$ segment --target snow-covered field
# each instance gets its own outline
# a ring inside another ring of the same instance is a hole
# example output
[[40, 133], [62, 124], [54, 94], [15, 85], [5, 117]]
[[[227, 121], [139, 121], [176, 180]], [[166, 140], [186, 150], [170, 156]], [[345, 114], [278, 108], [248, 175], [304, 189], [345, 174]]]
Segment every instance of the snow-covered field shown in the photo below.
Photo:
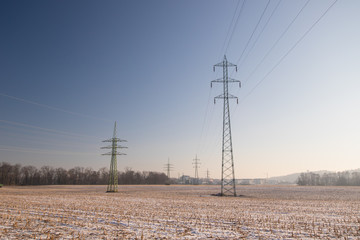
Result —
[[119, 186], [119, 193], [105, 193], [106, 186], [42, 186], [38, 187], [5, 187], [0, 189], [0, 239], [155, 239], [205, 239], [209, 238], [224, 239], [281, 239], [360, 239], [360, 187], [310, 187], [288, 186], [238, 186], [237, 191], [243, 197], [216, 197], [209, 194], [220, 192], [219, 186]]

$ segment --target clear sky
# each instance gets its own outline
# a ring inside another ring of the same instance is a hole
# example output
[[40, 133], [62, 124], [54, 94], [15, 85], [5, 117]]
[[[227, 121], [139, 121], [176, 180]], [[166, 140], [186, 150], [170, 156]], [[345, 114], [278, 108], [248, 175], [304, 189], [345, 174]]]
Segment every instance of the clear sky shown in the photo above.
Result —
[[76, 166], [97, 168], [110, 166], [110, 156], [101, 156], [102, 141], [112, 136], [114, 120], [118, 125], [118, 137], [128, 140], [126, 155], [118, 157], [118, 169], [130, 167], [136, 170], [163, 171], [168, 158], [174, 166], [172, 176], [180, 174], [194, 175], [192, 161], [197, 153], [201, 163], [199, 174], [203, 178], [208, 168], [212, 177], [221, 177], [222, 102], [213, 103], [213, 97], [221, 94], [221, 85], [210, 86], [210, 81], [221, 77], [221, 69], [213, 73], [212, 66], [222, 60], [224, 53], [229, 61], [239, 66], [238, 73], [230, 71], [232, 77], [243, 81], [241, 90], [235, 85], [230, 87], [230, 93], [239, 96], [239, 105], [234, 100], [230, 106], [236, 178], [245, 178], [273, 176], [310, 170], [332, 170], [337, 171], [360, 168], [360, 46], [360, 0], [340, 0], [318, 21], [335, 0], [313, 0], [281, 1], [275, 0], [235, 1], [231, 0], [139, 1], [0, 1], [0, 162], [19, 163], [23, 165], [49, 166], [69, 168]]

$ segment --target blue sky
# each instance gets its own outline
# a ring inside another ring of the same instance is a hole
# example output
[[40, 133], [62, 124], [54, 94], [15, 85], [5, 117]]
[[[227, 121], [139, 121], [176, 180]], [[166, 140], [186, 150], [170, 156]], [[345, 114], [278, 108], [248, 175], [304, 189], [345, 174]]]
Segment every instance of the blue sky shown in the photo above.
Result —
[[[359, 70], [360, 55], [359, 0], [339, 0], [283, 60], [271, 71], [278, 62], [310, 28], [334, 1], [288, 1], [266, 0], [246, 1], [238, 18], [243, 1], [198, 1], [0, 1], [0, 81], [0, 161], [39, 166], [47, 165], [67, 168], [78, 166], [98, 168], [109, 166], [110, 157], [101, 155], [102, 140], [111, 137], [114, 120], [118, 125], [118, 137], [128, 140], [126, 154], [118, 159], [119, 170], [129, 166], [136, 170], [163, 171], [168, 156], [174, 167], [173, 176], [184, 173], [193, 176], [192, 159], [197, 155], [201, 162], [200, 177], [208, 168], [212, 177], [220, 177], [221, 167], [222, 103], [213, 104], [213, 97], [221, 93], [221, 86], [210, 87], [210, 81], [221, 76], [221, 71], [212, 72], [212, 67], [226, 54], [229, 61], [239, 65], [239, 72], [231, 72], [231, 77], [241, 80], [244, 85], [239, 90], [235, 84], [229, 91], [239, 97], [240, 104], [231, 103], [235, 173], [237, 178], [273, 176], [309, 170], [341, 170], [359, 168], [360, 147]], [[261, 64], [256, 67], [302, 8], [301, 13]], [[257, 29], [255, 27], [266, 7], [266, 9]]]

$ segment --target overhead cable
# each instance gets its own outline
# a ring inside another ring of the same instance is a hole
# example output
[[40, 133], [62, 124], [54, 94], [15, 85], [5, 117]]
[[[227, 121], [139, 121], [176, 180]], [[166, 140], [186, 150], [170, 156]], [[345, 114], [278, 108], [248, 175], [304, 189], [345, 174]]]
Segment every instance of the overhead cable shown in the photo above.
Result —
[[296, 42], [279, 60], [263, 78], [252, 88], [248, 94], [243, 97], [240, 101], [240, 103], [244, 101], [262, 82], [277, 68], [280, 64], [296, 47], [310, 32], [320, 21], [329, 11], [336, 3], [339, 0], [335, 0], [326, 10], [311, 26]]

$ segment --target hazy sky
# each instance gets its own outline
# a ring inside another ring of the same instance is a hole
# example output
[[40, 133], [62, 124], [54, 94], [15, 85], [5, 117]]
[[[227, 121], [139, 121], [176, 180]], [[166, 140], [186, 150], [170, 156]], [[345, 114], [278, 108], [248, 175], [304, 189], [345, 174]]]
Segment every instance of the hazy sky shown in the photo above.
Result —
[[230, 106], [236, 178], [245, 178], [273, 176], [309, 170], [333, 170], [338, 171], [360, 167], [360, 46], [360, 0], [340, 0], [317, 22], [335, 0], [282, 0], [231, 1], [227, 0], [143, 1], [0, 1], [0, 162], [19, 163], [26, 165], [64, 167], [84, 166], [96, 169], [110, 166], [110, 156], [101, 156], [102, 141], [112, 136], [114, 120], [118, 125], [118, 137], [128, 140], [126, 155], [118, 157], [118, 170], [130, 167], [136, 170], [163, 171], [168, 158], [174, 166], [172, 177], [182, 173], [194, 176], [192, 161], [197, 153], [201, 163], [199, 174], [202, 178], [208, 168], [212, 177], [221, 177], [222, 102], [213, 103], [213, 97], [222, 93], [221, 85], [210, 86], [210, 81], [221, 77], [221, 69], [214, 73], [211, 68], [226, 55], [229, 61], [240, 66], [237, 73], [230, 71], [232, 77], [242, 81], [242, 89], [231, 85], [230, 92], [239, 97], [239, 105], [234, 100]]

